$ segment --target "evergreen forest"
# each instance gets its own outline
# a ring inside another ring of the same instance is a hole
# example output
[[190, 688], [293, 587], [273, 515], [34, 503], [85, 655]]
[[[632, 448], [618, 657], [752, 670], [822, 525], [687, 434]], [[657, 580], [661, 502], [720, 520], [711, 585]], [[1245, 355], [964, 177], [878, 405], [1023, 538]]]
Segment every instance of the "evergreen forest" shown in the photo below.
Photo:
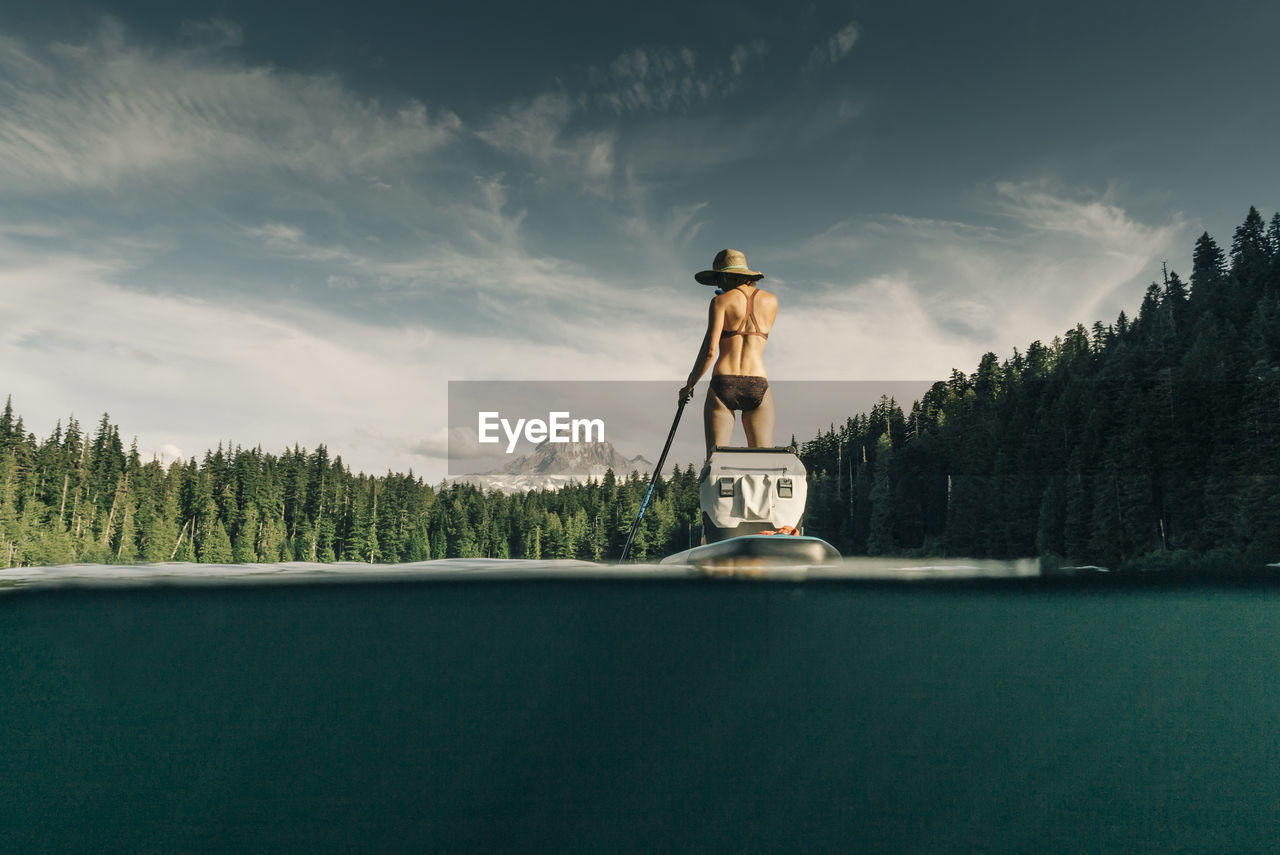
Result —
[[987, 352], [970, 376], [958, 371], [936, 384], [906, 413], [891, 399], [804, 444], [804, 458], [812, 480], [807, 520], [846, 554], [909, 554], [1007, 558], [1036, 555], [1110, 567], [1252, 566], [1280, 561], [1280, 213], [1267, 221], [1253, 207], [1236, 231], [1227, 255], [1206, 232], [1195, 243], [1189, 283], [1171, 271], [1147, 288], [1135, 317], [1121, 313], [1112, 324], [1078, 325], [1046, 345], [1038, 340], [1003, 360]]
[[[1267, 221], [1252, 207], [1226, 253], [1206, 232], [1196, 241], [1189, 282], [1170, 271], [1148, 287], [1135, 314], [1068, 330], [1047, 344], [1037, 341], [1004, 359], [987, 352], [971, 375], [955, 370], [906, 410], [890, 398], [799, 445], [811, 478], [806, 532], [824, 537], [847, 555], [1018, 557], [1037, 555], [1110, 567], [1248, 566], [1280, 561], [1280, 213]], [[454, 557], [609, 560], [618, 557], [649, 483], [636, 471], [562, 488], [508, 495], [462, 483], [431, 485], [409, 474], [355, 475], [324, 446], [274, 453], [220, 445], [197, 460], [145, 463], [106, 414], [89, 433], [72, 417], [42, 440], [28, 430], [9, 400], [0, 416], [0, 568], [71, 563], [350, 561], [399, 562]], [[694, 545], [699, 537], [698, 475], [690, 464], [658, 480], [631, 554], [650, 560]]]

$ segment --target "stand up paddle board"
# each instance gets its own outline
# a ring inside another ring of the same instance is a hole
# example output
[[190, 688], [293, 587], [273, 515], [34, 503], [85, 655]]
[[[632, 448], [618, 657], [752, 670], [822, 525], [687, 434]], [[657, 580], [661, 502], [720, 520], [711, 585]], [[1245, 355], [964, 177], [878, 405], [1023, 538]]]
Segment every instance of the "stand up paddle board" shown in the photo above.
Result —
[[703, 526], [703, 544], [663, 559], [661, 565], [684, 565], [712, 574], [779, 576], [808, 567], [839, 563], [841, 553], [820, 538], [804, 535], [802, 527], [807, 495], [806, 468], [790, 448], [748, 448], [716, 447], [701, 472], [699, 494]]
[[662, 559], [660, 565], [687, 565], [700, 568], [717, 567], [741, 567], [818, 566], [839, 563], [841, 555], [832, 545], [817, 537], [797, 535], [743, 535], [699, 546]]

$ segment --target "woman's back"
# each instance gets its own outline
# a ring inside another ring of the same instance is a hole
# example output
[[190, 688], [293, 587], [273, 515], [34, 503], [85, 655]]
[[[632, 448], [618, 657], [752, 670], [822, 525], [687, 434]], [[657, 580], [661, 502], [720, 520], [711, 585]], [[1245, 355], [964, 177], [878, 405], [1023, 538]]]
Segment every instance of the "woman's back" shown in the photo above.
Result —
[[712, 373], [766, 377], [763, 357], [768, 335], [776, 319], [778, 308], [778, 301], [775, 295], [751, 285], [746, 285], [731, 289], [715, 298], [716, 311], [724, 315], [718, 348], [719, 352]]

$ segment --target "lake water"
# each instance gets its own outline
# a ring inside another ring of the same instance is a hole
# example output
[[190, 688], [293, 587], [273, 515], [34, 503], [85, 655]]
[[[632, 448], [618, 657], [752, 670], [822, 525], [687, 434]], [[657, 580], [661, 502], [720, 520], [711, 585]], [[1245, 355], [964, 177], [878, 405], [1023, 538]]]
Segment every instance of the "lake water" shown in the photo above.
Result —
[[393, 567], [289, 565], [29, 568], [0, 572], [0, 852], [831, 851], [919, 852], [1278, 851], [1280, 837], [1280, 587], [1165, 587], [1039, 579], [1028, 565], [969, 562], [854, 562], [804, 581], [700, 580], [679, 569], [556, 562], [451, 561]]

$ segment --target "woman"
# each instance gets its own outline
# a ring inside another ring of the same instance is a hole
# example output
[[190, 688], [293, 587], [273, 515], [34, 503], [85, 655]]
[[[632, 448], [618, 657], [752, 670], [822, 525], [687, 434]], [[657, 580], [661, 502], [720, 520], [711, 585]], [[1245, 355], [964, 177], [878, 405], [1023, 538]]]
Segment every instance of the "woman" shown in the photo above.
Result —
[[764, 274], [747, 268], [744, 253], [726, 248], [716, 255], [711, 269], [694, 274], [697, 282], [722, 289], [711, 301], [706, 334], [686, 384], [679, 392], [680, 402], [687, 402], [692, 396], [695, 385], [710, 366], [713, 372], [704, 407], [704, 425], [707, 455], [716, 447], [730, 445], [735, 419], [734, 411], [741, 411], [748, 447], [769, 447], [773, 446], [774, 406], [763, 362], [763, 355], [769, 332], [777, 318], [778, 301], [775, 295], [755, 286]]

